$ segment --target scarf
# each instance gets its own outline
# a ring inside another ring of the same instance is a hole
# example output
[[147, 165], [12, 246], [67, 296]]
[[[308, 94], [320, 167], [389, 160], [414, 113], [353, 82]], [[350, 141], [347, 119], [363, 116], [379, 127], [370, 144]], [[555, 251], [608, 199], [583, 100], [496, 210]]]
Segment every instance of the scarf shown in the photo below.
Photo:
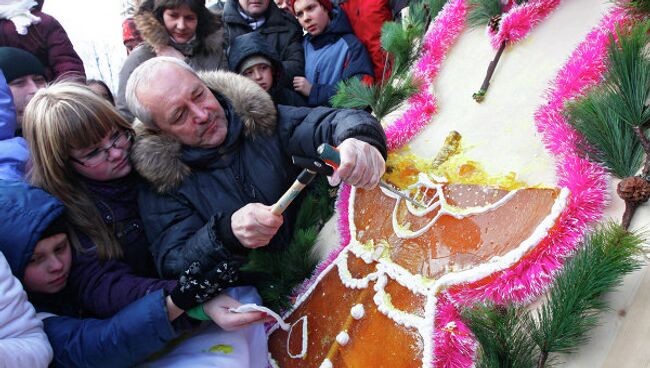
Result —
[[7, 19], [14, 23], [17, 33], [21, 35], [26, 35], [28, 32], [28, 27], [34, 24], [38, 24], [42, 19], [30, 13], [30, 9], [38, 4], [33, 0], [18, 0], [18, 1], [5, 5], [0, 5], [0, 19]]

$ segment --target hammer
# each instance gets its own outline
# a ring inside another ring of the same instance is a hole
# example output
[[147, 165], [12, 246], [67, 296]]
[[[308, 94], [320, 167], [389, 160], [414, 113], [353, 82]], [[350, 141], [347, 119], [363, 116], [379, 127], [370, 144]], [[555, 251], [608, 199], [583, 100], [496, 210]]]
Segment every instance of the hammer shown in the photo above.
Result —
[[293, 164], [303, 168], [302, 172], [298, 176], [292, 185], [271, 208], [271, 212], [277, 215], [282, 214], [291, 203], [308, 184], [315, 178], [317, 174], [322, 174], [330, 177], [333, 173], [333, 168], [329, 166], [317, 159], [312, 159], [304, 157], [292, 156], [292, 160]]

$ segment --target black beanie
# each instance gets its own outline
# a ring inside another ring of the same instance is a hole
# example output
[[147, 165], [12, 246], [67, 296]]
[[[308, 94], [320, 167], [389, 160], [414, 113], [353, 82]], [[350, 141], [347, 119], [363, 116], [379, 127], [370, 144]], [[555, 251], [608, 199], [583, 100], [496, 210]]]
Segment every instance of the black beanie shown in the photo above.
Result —
[[21, 77], [34, 74], [38, 75], [45, 76], [45, 70], [43, 64], [33, 54], [21, 49], [10, 47], [0, 47], [0, 69], [3, 73], [7, 82], [10, 83], [14, 80]]
[[67, 233], [66, 223], [64, 215], [61, 215], [49, 224], [49, 225], [43, 232], [40, 237], [40, 240], [62, 233]]

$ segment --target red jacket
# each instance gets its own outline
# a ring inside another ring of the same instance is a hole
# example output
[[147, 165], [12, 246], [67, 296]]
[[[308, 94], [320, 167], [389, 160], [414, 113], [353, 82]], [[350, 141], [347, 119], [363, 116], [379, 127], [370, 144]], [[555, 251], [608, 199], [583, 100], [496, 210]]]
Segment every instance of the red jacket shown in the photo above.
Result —
[[[386, 53], [381, 47], [380, 37], [381, 35], [381, 28], [384, 22], [393, 20], [391, 11], [388, 0], [346, 0], [340, 2], [339, 5], [345, 12], [349, 20], [355, 34], [368, 51], [372, 62], [376, 81], [381, 81], [385, 63]], [[388, 76], [390, 72], [390, 62], [386, 67], [385, 75]]]
[[43, 0], [39, 0], [38, 5], [31, 10], [32, 14], [41, 18], [41, 22], [30, 26], [26, 35], [19, 35], [13, 23], [7, 19], [0, 19], [0, 46], [5, 46], [19, 48], [28, 51], [37, 57], [45, 67], [47, 81], [53, 80], [63, 75], [68, 76], [80, 76], [85, 80], [85, 72], [82, 60], [75, 51], [63, 27], [55, 18], [41, 11]]

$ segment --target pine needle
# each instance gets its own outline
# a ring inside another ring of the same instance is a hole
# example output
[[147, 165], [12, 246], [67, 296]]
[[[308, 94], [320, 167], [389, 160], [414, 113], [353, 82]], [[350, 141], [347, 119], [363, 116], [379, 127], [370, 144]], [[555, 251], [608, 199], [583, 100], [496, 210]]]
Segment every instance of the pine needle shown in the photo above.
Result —
[[617, 177], [622, 178], [634, 175], [641, 168], [644, 152], [640, 141], [629, 125], [624, 122], [611, 107], [611, 95], [598, 91], [594, 91], [581, 99], [568, 105], [567, 112], [568, 121], [585, 139], [587, 144], [579, 144], [579, 149], [588, 155], [591, 159], [604, 165]]
[[488, 25], [488, 24], [492, 18], [502, 14], [503, 10], [503, 6], [500, 0], [470, 0], [469, 3], [470, 10], [468, 20], [469, 27], [480, 27]]
[[387, 53], [392, 62], [390, 75], [387, 75], [382, 83], [369, 86], [364, 84], [357, 78], [351, 78], [346, 81], [339, 82], [337, 86], [337, 94], [329, 100], [333, 107], [344, 108], [371, 109], [377, 119], [381, 121], [383, 117], [394, 111], [404, 102], [418, 91], [418, 87], [410, 75], [411, 68], [420, 55], [422, 38], [430, 21], [435, 18], [448, 0], [423, 0], [411, 2], [409, 16], [404, 19], [402, 24], [394, 22], [387, 22], [382, 26], [381, 43], [382, 47]]
[[543, 353], [562, 352], [573, 352], [588, 340], [587, 332], [598, 324], [598, 315], [607, 308], [607, 302], [601, 297], [621, 284], [623, 276], [639, 268], [641, 264], [639, 257], [643, 241], [640, 236], [628, 232], [612, 221], [591, 231], [584, 240], [583, 246], [566, 265], [547, 294], [547, 300], [536, 313], [537, 323], [530, 323], [531, 336]]
[[610, 93], [612, 102], [611, 107], [622, 120], [632, 126], [641, 126], [650, 120], [650, 108], [647, 104], [650, 97], [650, 60], [647, 49], [648, 43], [648, 32], [650, 28], [650, 22], [641, 22], [628, 31], [618, 31], [618, 44], [614, 41], [613, 36], [609, 46], [608, 69], [605, 77], [606, 83], [604, 84], [606, 91]]
[[650, 0], [616, 0], [615, 3], [627, 9], [629, 13], [636, 14], [643, 14], [650, 13]]
[[334, 210], [334, 193], [323, 177], [317, 177], [310, 187], [298, 213], [293, 237], [288, 247], [280, 251], [271, 251], [263, 248], [254, 250], [249, 254], [249, 262], [240, 269], [256, 276], [255, 284], [266, 306], [278, 312], [291, 306], [289, 298], [296, 287], [306, 279], [311, 276], [319, 261], [312, 255], [311, 250], [316, 241], [317, 236], [324, 223], [330, 218]]
[[477, 305], [462, 312], [462, 317], [474, 334], [479, 343], [477, 367], [482, 368], [529, 368], [534, 366], [538, 351], [536, 345], [527, 332], [527, 325], [523, 322], [528, 312], [523, 307], [484, 305]]

